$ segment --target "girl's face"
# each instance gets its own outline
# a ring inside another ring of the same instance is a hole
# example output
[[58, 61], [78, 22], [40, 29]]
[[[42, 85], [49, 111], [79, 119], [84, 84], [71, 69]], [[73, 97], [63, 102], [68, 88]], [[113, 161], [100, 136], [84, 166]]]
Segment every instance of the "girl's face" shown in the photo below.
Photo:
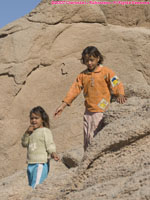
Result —
[[40, 115], [41, 114], [38, 114], [32, 113], [30, 117], [30, 122], [34, 129], [41, 128], [43, 127], [43, 121]]
[[99, 64], [98, 63], [100, 59], [98, 56], [97, 58], [93, 56], [89, 56], [88, 53], [86, 56], [85, 54], [85, 58], [84, 62], [87, 67], [89, 70], [90, 71], [94, 71], [94, 70]]

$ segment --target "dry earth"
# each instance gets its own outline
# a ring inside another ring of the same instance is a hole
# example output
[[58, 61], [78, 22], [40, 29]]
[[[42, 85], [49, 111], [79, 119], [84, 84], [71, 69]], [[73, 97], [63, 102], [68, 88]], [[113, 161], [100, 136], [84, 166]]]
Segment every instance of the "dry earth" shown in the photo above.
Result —
[[[5, 200], [21, 200], [25, 199], [32, 200], [50, 199], [97, 200], [113, 199], [122, 200], [150, 200], [150, 154], [149, 150], [150, 140], [150, 54], [150, 7], [145, 5], [100, 5], [51, 5], [49, 0], [43, 0], [32, 12], [16, 21], [6, 26], [0, 30], [0, 104], [1, 108], [0, 113], [0, 192], [0, 199]], [[67, 108], [59, 119], [53, 120], [53, 113], [64, 97], [70, 85], [80, 71], [86, 67], [80, 64], [80, 58], [82, 50], [88, 45], [95, 45], [101, 51], [104, 56], [104, 65], [108, 66], [114, 70], [124, 83], [126, 93], [128, 100], [124, 105], [120, 105], [115, 102], [112, 103], [109, 110], [105, 115], [105, 126], [93, 141], [87, 152], [83, 155], [82, 117], [84, 110], [83, 99], [82, 94], [77, 98], [70, 108]], [[36, 105], [40, 105], [44, 107], [50, 116], [51, 122], [51, 127], [57, 147], [58, 152], [62, 157], [65, 156], [77, 161], [78, 167], [69, 169], [61, 162], [57, 163], [53, 161], [51, 163], [51, 172], [47, 180], [34, 191], [27, 185], [27, 179], [25, 170], [26, 150], [21, 147], [20, 140], [29, 123], [28, 117], [30, 109]]]

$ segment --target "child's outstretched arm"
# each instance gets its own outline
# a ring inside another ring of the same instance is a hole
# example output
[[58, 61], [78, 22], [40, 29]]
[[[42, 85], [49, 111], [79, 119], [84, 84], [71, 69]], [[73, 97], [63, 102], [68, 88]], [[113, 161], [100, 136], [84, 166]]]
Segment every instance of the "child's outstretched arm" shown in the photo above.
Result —
[[54, 114], [54, 117], [60, 116], [62, 112], [67, 105], [67, 103], [63, 102], [56, 110]]
[[67, 105], [70, 106], [73, 100], [79, 95], [83, 88], [82, 83], [82, 74], [79, 74], [75, 81], [70, 88], [66, 96], [63, 101], [63, 102], [56, 110], [54, 114], [54, 117], [59, 116]]

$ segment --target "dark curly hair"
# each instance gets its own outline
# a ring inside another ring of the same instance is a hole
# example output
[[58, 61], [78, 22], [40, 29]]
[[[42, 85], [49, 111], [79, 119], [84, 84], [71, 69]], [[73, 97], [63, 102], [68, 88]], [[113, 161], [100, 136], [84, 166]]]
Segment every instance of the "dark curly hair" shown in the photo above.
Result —
[[96, 57], [94, 58], [98, 58], [99, 56], [100, 59], [98, 63], [98, 64], [102, 64], [102, 63], [104, 59], [102, 55], [99, 51], [95, 46], [89, 46], [85, 48], [82, 53], [81, 62], [83, 64], [85, 64], [85, 57], [86, 55]]
[[43, 121], [43, 126], [49, 128], [50, 128], [49, 116], [48, 115], [45, 111], [41, 106], [36, 106], [38, 107], [34, 107], [30, 112], [30, 119], [32, 114], [32, 113], [40, 115]]

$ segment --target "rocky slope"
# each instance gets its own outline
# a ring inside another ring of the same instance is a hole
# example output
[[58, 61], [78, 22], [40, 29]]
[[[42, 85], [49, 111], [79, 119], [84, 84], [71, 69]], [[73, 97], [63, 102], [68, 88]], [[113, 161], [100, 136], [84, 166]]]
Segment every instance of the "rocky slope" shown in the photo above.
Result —
[[[0, 30], [0, 88], [1, 92], [0, 101], [1, 108], [0, 113], [0, 174], [1, 178], [0, 182], [1, 198], [4, 199], [69, 199], [84, 199], [88, 200], [103, 199], [134, 199], [145, 200], [150, 199], [149, 184], [150, 186], [149, 171], [149, 137], [150, 131], [149, 127], [150, 121], [150, 60], [149, 56], [150, 48], [150, 31], [149, 26], [150, 22], [149, 11], [149, 6], [143, 5], [124, 6], [118, 5], [50, 5], [50, 0], [43, 0], [32, 12], [20, 19], [8, 25]], [[48, 179], [33, 192], [27, 185], [25, 169], [26, 150], [21, 147], [20, 140], [29, 123], [28, 115], [31, 108], [37, 105], [43, 106], [50, 116], [51, 122], [51, 126], [58, 151], [62, 156], [64, 152], [73, 150], [82, 157], [82, 154], [78, 153], [82, 147], [83, 142], [82, 129], [82, 115], [84, 111], [83, 100], [82, 94], [77, 98], [70, 108], [67, 108], [59, 119], [53, 120], [53, 113], [62, 100], [70, 85], [80, 71], [86, 67], [80, 64], [80, 58], [82, 50], [88, 45], [93, 45], [97, 46], [104, 56], [104, 65], [108, 66], [114, 70], [124, 83], [126, 93], [128, 100], [125, 105], [120, 105], [114, 102], [110, 105], [110, 110], [106, 113], [105, 126], [98, 136], [94, 139], [92, 144], [84, 155], [82, 160], [77, 168], [71, 169], [66, 168], [61, 162], [59, 163], [52, 162], [52, 169]]]

